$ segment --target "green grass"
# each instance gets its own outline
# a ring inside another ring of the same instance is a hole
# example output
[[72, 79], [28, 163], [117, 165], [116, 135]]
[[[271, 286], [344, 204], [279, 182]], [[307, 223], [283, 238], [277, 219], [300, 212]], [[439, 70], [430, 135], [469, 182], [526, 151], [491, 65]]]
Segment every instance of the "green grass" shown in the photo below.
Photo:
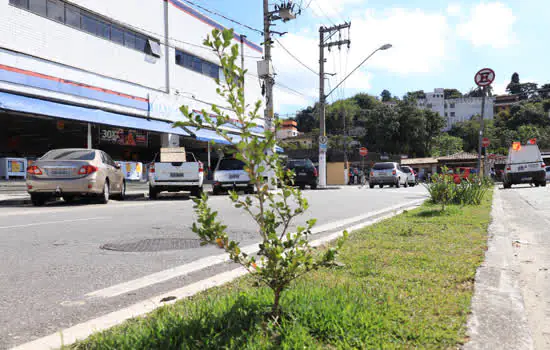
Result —
[[416, 348], [455, 348], [464, 341], [476, 267], [482, 262], [486, 247], [487, 229], [490, 219], [490, 207], [491, 193], [479, 207], [465, 207], [451, 206], [442, 214], [437, 206], [429, 204], [352, 234], [341, 252], [340, 259], [344, 267], [316, 271], [296, 282], [283, 296], [282, 303], [285, 315], [277, 326], [264, 320], [273, 298], [271, 292], [264, 288], [253, 288], [253, 279], [248, 277], [159, 309], [146, 317], [134, 319], [110, 330], [93, 335], [85, 341], [72, 345], [78, 349], [281, 349]]

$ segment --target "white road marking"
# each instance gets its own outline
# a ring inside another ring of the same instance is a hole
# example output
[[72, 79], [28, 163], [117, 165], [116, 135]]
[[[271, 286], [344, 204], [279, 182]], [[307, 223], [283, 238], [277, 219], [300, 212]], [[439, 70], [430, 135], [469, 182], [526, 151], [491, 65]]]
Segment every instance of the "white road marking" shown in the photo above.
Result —
[[[45, 350], [56, 349], [62, 346], [62, 339], [64, 344], [71, 344], [75, 342], [86, 338], [96, 332], [102, 331], [117, 325], [129, 319], [144, 315], [163, 305], [175, 303], [179, 299], [186, 298], [213, 287], [222, 285], [231, 281], [248, 273], [244, 268], [241, 267], [236, 269], [216, 275], [189, 285], [140, 302], [128, 307], [80, 324], [42, 338], [23, 344], [12, 349], [13, 350]], [[397, 215], [405, 210], [413, 209], [420, 204], [409, 204], [400, 207], [404, 208], [381, 217], [349, 227], [347, 231], [357, 230], [391, 217]], [[312, 245], [317, 246], [327, 243], [342, 236], [343, 231], [339, 231], [328, 236], [311, 242]], [[160, 300], [173, 295], [176, 299], [170, 301], [165, 303], [160, 303]]]
[[[124, 294], [178, 277], [184, 276], [218, 264], [226, 262], [230, 260], [226, 253], [210, 256], [192, 262], [155, 273], [136, 279], [109, 287], [88, 293], [84, 296], [91, 298], [110, 298]], [[334, 222], [316, 227], [312, 230], [313, 234], [330, 231], [342, 227], [377, 216], [383, 213], [394, 211], [405, 206], [414, 205], [422, 202], [426, 199], [422, 199], [390, 207], [374, 212]], [[248, 254], [252, 254], [258, 252], [258, 242], [241, 248]]]
[[0, 229], [8, 229], [26, 227], [38, 226], [54, 224], [66, 223], [84, 221], [98, 220], [105, 219], [111, 219], [111, 217], [92, 217], [90, 218], [73, 219], [67, 220], [54, 221], [46, 222], [40, 222], [28, 224], [15, 225], [9, 226], [0, 226]]

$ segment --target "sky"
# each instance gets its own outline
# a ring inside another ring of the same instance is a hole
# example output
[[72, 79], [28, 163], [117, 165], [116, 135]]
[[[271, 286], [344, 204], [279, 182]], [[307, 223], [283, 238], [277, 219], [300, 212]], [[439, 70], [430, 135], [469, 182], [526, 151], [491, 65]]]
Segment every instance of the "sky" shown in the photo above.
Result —
[[[319, 78], [313, 71], [319, 71], [319, 27], [351, 22], [349, 33], [351, 48], [334, 49], [326, 53], [325, 72], [337, 74], [328, 79], [326, 86], [327, 93], [373, 51], [387, 43], [393, 45], [391, 49], [377, 52], [327, 98], [329, 103], [362, 92], [378, 96], [384, 88], [400, 98], [409, 91], [421, 90], [431, 91], [435, 88], [455, 88], [465, 93], [474, 87], [474, 75], [480, 69], [487, 67], [495, 71], [496, 79], [493, 85], [495, 93], [503, 93], [514, 71], [519, 73], [521, 82], [550, 83], [549, 57], [550, 47], [546, 42], [550, 29], [550, 0], [512, 0], [490, 1], [468, 0], [457, 1], [407, 0], [294, 0], [295, 5], [302, 8], [301, 14], [294, 20], [284, 23], [278, 21], [273, 30], [287, 33], [275, 42], [272, 52], [276, 84], [274, 95], [275, 112], [290, 118], [299, 110], [315, 103], [319, 95]], [[253, 28], [263, 29], [263, 17], [262, 0], [194, 0], [196, 4], [214, 10]], [[211, 14], [207, 15], [242, 34], [246, 34], [251, 41], [261, 43], [260, 34]], [[287, 53], [285, 48], [312, 70], [307, 69]], [[283, 0], [270, 0], [270, 4], [279, 4]]]

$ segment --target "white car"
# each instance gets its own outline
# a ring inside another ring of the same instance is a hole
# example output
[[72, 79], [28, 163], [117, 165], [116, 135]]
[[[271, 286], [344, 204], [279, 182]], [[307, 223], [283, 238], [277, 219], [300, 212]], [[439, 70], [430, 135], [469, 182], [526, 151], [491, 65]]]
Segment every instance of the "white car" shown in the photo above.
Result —
[[402, 171], [401, 167], [398, 163], [390, 162], [385, 162], [383, 163], [376, 163], [370, 172], [369, 185], [370, 188], [374, 188], [375, 185], [379, 185], [380, 189], [384, 187], [384, 185], [394, 186], [398, 188], [402, 185], [405, 187], [408, 187], [407, 174]]
[[535, 144], [522, 145], [518, 143], [510, 147], [504, 174], [504, 188], [511, 188], [512, 185], [526, 183], [534, 184], [537, 187], [542, 186], [546, 186], [547, 172], [539, 147]]
[[402, 171], [406, 174], [407, 178], [407, 182], [409, 186], [414, 187], [416, 184], [416, 176], [414, 170], [408, 166], [402, 166]]
[[213, 193], [215, 195], [231, 190], [243, 190], [247, 193], [252, 193], [254, 189], [252, 184], [251, 184], [249, 175], [244, 169], [245, 163], [238, 159], [226, 158], [219, 159], [219, 161], [214, 172]]
[[547, 166], [546, 169], [546, 181], [549, 182], [550, 182], [550, 166]]

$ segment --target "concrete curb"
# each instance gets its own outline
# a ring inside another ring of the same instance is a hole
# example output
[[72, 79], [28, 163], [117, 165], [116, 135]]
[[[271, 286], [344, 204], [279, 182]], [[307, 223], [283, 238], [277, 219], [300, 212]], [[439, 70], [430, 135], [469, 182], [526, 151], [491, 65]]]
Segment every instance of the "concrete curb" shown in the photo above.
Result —
[[462, 349], [508, 349], [512, 350], [529, 349], [534, 349], [534, 342], [528, 324], [524, 301], [519, 283], [518, 276], [520, 269], [518, 262], [514, 260], [514, 253], [509, 229], [503, 223], [504, 212], [498, 187], [495, 187], [491, 214], [491, 223], [489, 227], [489, 234], [488, 249], [485, 255], [485, 260], [476, 272], [474, 292], [472, 300], [472, 311], [467, 323], [470, 341], [464, 345]]
[[[28, 197], [13, 198], [5, 199], [0, 199], [0, 206], [13, 206], [26, 205], [31, 204], [31, 202], [30, 197], [26, 196]], [[138, 193], [126, 193], [126, 198], [129, 199], [134, 199], [145, 198], [148, 194], [144, 192], [140, 192]]]

